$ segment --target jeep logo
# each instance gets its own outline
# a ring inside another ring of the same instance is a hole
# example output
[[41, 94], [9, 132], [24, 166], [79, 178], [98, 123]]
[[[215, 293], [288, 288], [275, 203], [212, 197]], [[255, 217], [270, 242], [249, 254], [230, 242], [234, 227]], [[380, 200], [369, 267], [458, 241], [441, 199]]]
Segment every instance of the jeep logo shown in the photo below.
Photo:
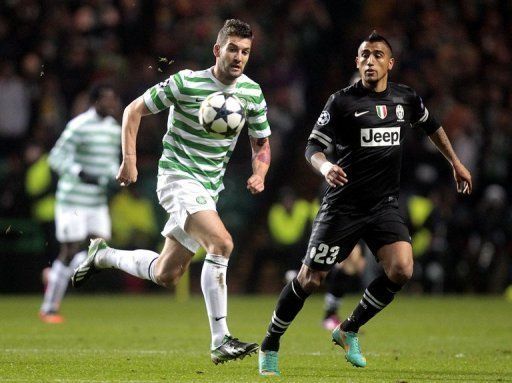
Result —
[[400, 144], [400, 127], [386, 127], [384, 128], [371, 128], [361, 129], [361, 146], [364, 147], [387, 146], [395, 146]]

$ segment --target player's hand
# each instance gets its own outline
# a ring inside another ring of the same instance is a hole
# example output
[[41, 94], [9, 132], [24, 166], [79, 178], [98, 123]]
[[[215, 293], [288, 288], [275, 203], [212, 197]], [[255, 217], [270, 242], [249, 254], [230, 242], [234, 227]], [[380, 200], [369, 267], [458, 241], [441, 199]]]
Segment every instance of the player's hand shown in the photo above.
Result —
[[471, 173], [467, 169], [462, 163], [458, 162], [453, 164], [453, 172], [457, 187], [457, 192], [464, 194], [471, 194], [472, 190], [472, 180]]
[[332, 187], [342, 186], [348, 182], [347, 176], [343, 169], [337, 165], [333, 164], [329, 164], [331, 168], [325, 169], [322, 173], [327, 183]]
[[136, 156], [126, 156], [123, 160], [119, 169], [116, 179], [120, 185], [120, 186], [124, 187], [136, 182], [137, 180], [138, 172], [136, 166]]
[[248, 179], [247, 184], [247, 189], [253, 194], [257, 194], [263, 191], [264, 189], [264, 179], [260, 175], [254, 174]]

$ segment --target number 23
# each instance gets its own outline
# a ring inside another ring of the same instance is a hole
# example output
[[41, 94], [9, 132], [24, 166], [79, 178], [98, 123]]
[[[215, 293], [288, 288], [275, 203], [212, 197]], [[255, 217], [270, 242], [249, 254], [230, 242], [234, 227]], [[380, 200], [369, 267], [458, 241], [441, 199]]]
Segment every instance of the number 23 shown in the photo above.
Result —
[[340, 249], [340, 247], [338, 246], [329, 247], [329, 246], [323, 243], [318, 246], [318, 253], [316, 247], [312, 248], [309, 256], [313, 259], [315, 263], [324, 264], [333, 264]]

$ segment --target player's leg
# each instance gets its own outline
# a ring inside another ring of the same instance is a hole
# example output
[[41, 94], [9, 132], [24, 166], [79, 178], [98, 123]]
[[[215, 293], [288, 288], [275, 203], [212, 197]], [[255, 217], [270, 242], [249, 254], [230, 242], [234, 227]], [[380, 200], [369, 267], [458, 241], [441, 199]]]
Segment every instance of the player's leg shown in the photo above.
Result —
[[153, 251], [144, 249], [126, 250], [116, 249], [108, 246], [106, 242], [103, 238], [97, 238], [90, 241], [87, 258], [76, 268], [72, 277], [72, 283], [74, 287], [80, 287], [94, 274], [98, 272], [102, 269], [110, 269], [112, 268], [121, 270], [138, 278], [150, 280], [157, 283], [153, 275], [154, 263], [158, 258], [159, 254]]
[[86, 214], [82, 208], [57, 205], [55, 212], [55, 219], [56, 237], [60, 244], [60, 249], [59, 254], [53, 263], [49, 272], [47, 284], [43, 301], [40, 311], [40, 317], [44, 322], [51, 323], [60, 323], [64, 320], [58, 313], [63, 298], [67, 289], [71, 275], [73, 274], [73, 266], [72, 262], [73, 256], [79, 252], [81, 244], [85, 239], [87, 235]]
[[349, 283], [360, 276], [364, 270], [366, 264], [361, 245], [357, 244], [347, 258], [333, 267], [326, 278], [326, 293], [324, 297], [324, 312], [323, 327], [330, 331], [334, 330], [341, 322], [338, 315], [338, 311], [341, 304]]
[[383, 246], [376, 252], [378, 260], [381, 260], [385, 273], [375, 279], [369, 284], [364, 293], [362, 298], [356, 307], [346, 320], [333, 332], [333, 339], [346, 349], [351, 349], [352, 353], [347, 351], [347, 360], [357, 367], [362, 367], [366, 366], [366, 360], [361, 354], [358, 341], [358, 334], [360, 327], [365, 324], [393, 301], [395, 295], [410, 278], [412, 274], [412, 251], [409, 242], [397, 242]]
[[402, 240], [394, 243], [382, 246], [376, 253], [377, 257], [380, 261], [384, 269], [385, 273], [374, 279], [366, 289], [360, 302], [350, 316], [343, 323], [341, 327], [345, 331], [358, 332], [360, 327], [366, 323], [384, 308], [391, 303], [395, 295], [410, 278], [412, 274], [413, 261], [411, 244]]
[[174, 237], [170, 236], [171, 237], [166, 237], [164, 247], [159, 256], [151, 267], [150, 273], [153, 277], [154, 281], [161, 286], [168, 288], [177, 285], [182, 276], [188, 269], [194, 253], [179, 242]]
[[[399, 215], [397, 205], [392, 205], [384, 208], [373, 217], [364, 240], [381, 263], [384, 269], [385, 273], [372, 281], [365, 290], [363, 297], [349, 317], [333, 333], [333, 339], [335, 335], [342, 340], [346, 338], [345, 344], [355, 344], [350, 348], [359, 350], [357, 334], [361, 327], [392, 302], [395, 295], [409, 279], [412, 275], [413, 259], [408, 230], [401, 216]], [[350, 360], [347, 352], [347, 359], [356, 366], [363, 367], [367, 364], [360, 352], [356, 352]]]
[[59, 255], [54, 261], [49, 272], [43, 302], [40, 309], [40, 319], [47, 323], [61, 323], [65, 320], [63, 318], [59, 313], [61, 303], [67, 289], [73, 270], [70, 264], [73, 255], [78, 251], [80, 244], [79, 242], [70, 242], [61, 244]]
[[201, 276], [201, 286], [205, 301], [212, 336], [211, 351], [212, 361], [217, 364], [236, 358], [242, 358], [257, 351], [258, 344], [241, 342], [232, 337], [228, 329], [227, 322], [227, 269], [230, 255], [233, 249], [233, 240], [216, 211], [212, 210], [204, 210], [196, 212], [188, 217], [184, 230], [206, 250], [206, 255]]
[[320, 286], [329, 271], [318, 271], [311, 268], [307, 265], [303, 264], [297, 276], [285, 286], [281, 292], [268, 326], [266, 335], [261, 345], [261, 349], [259, 355], [259, 374], [267, 376], [276, 375], [280, 375], [278, 364], [278, 353], [280, 346], [280, 340], [297, 315], [301, 310], [306, 300], [312, 292]]
[[335, 329], [341, 322], [338, 315], [338, 311], [343, 297], [345, 294], [345, 290], [343, 280], [345, 274], [340, 264], [336, 264], [326, 277], [326, 292], [324, 296], [324, 313], [322, 325], [326, 330], [331, 331]]
[[[297, 276], [283, 288], [279, 297], [261, 347], [259, 358], [259, 371], [261, 375], [279, 375], [278, 362], [278, 352], [280, 345], [280, 339], [302, 308], [306, 299], [322, 282], [334, 264], [345, 259], [359, 238], [353, 237], [358, 235], [357, 229], [348, 233], [344, 230], [347, 225], [357, 226], [351, 217], [340, 216], [337, 212], [333, 212], [326, 209], [321, 209], [314, 222], [307, 252], [303, 260], [303, 264]], [[337, 243], [345, 243], [348, 245], [340, 247]]]
[[72, 282], [74, 287], [79, 287], [88, 280], [90, 276], [102, 269], [111, 268], [119, 269], [139, 278], [155, 281], [152, 274], [153, 264], [160, 255], [152, 250], [139, 249], [130, 251], [112, 248], [107, 245], [106, 239], [110, 238], [111, 234], [111, 222], [107, 206], [101, 206], [93, 210], [88, 210], [87, 215], [87, 231], [90, 237], [95, 237], [90, 243], [86, 259], [76, 268], [72, 277]]

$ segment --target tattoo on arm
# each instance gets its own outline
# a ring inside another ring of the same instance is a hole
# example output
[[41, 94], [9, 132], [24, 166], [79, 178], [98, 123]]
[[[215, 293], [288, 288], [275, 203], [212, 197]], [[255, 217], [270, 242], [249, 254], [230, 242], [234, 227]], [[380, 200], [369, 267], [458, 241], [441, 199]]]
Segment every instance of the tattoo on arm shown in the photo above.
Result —
[[266, 138], [260, 138], [255, 140], [255, 146], [257, 147], [253, 147], [253, 160], [257, 160], [266, 164], [270, 164], [271, 159], [271, 155], [269, 142], [268, 138], [264, 137]]
[[256, 159], [263, 163], [268, 164], [270, 163], [270, 150], [259, 153], [256, 157]]

